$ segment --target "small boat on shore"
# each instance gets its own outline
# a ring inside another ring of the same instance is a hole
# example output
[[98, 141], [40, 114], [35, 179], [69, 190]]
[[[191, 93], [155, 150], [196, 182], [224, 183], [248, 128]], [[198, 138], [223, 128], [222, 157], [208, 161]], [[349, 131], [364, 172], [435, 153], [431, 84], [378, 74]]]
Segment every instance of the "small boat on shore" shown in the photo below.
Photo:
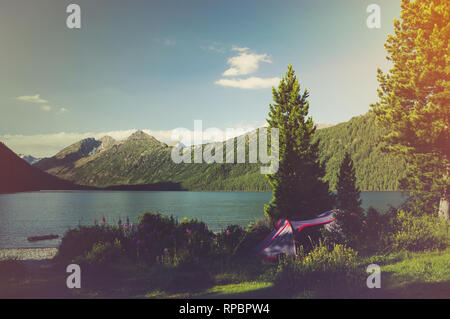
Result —
[[51, 235], [36, 236], [28, 237], [27, 240], [31, 242], [39, 241], [44, 240], [50, 240], [59, 238], [59, 236], [57, 235], [49, 234]]

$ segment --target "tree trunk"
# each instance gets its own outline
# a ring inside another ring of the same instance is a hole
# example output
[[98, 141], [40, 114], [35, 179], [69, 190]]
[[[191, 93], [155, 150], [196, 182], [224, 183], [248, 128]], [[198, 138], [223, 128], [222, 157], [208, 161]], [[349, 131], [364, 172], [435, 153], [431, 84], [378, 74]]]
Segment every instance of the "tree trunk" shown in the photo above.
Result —
[[448, 194], [447, 196], [441, 198], [439, 208], [439, 217], [440, 217], [446, 220], [450, 220], [449, 202], [450, 202]]
[[[448, 186], [447, 188], [442, 196], [440, 200], [439, 211], [438, 216], [446, 220], [450, 220], [450, 213], [449, 209], [450, 199], [450, 191]], [[449, 177], [450, 165], [448, 165], [447, 168], [446, 177]]]

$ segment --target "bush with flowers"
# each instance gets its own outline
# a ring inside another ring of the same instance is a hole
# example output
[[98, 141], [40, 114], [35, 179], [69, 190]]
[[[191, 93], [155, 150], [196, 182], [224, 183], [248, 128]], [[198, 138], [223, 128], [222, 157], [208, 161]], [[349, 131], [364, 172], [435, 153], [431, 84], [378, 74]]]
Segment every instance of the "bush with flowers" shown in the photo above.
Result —
[[217, 254], [221, 255], [230, 256], [234, 255], [238, 246], [244, 237], [245, 235], [245, 230], [241, 227], [237, 225], [230, 225], [224, 230], [220, 232], [216, 235], [216, 250]]
[[72, 262], [75, 258], [86, 255], [93, 247], [97, 243], [113, 243], [117, 240], [120, 242], [126, 242], [126, 235], [120, 227], [103, 224], [102, 225], [88, 226], [80, 226], [77, 228], [68, 230], [62, 239], [56, 257], [55, 256], [56, 261], [64, 262]]

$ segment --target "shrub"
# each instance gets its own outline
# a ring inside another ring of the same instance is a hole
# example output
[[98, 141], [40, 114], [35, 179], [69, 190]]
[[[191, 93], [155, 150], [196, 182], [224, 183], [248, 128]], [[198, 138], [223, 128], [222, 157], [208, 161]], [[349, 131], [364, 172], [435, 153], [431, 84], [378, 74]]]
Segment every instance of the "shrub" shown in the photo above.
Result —
[[75, 229], [69, 229], [63, 237], [57, 253], [56, 260], [62, 262], [73, 261], [75, 258], [85, 256], [93, 247], [97, 243], [114, 243], [116, 239], [121, 242], [125, 241], [125, 235], [122, 229], [104, 225], [102, 226], [80, 226]]
[[196, 261], [200, 258], [204, 258], [210, 256], [214, 247], [214, 235], [207, 227], [205, 223], [194, 220], [183, 219], [179, 224], [173, 217], [165, 217], [158, 213], [146, 213], [141, 218], [136, 236], [137, 248], [137, 255], [142, 258], [151, 263], [158, 262], [168, 265], [175, 266], [187, 260]]
[[165, 217], [158, 213], [146, 213], [140, 217], [137, 233], [135, 238], [137, 246], [137, 256], [146, 260], [152, 263], [156, 261], [156, 257], [163, 255], [165, 252], [169, 253], [173, 253], [176, 243], [177, 221], [172, 217]]
[[358, 250], [363, 251], [368, 254], [370, 253], [374, 253], [383, 251], [387, 246], [386, 239], [392, 231], [390, 222], [393, 216], [393, 212], [382, 214], [373, 208], [371, 207], [367, 210], [367, 214], [363, 222], [363, 226], [362, 241], [359, 245]]
[[237, 246], [235, 250], [236, 254], [240, 255], [249, 253], [254, 252], [255, 247], [269, 234], [270, 234], [271, 230], [265, 221], [258, 220], [258, 221], [250, 223], [247, 228], [240, 242]]
[[207, 257], [211, 255], [214, 247], [214, 235], [207, 227], [205, 223], [197, 221], [196, 219], [191, 220], [183, 219], [177, 228], [177, 241], [178, 245], [176, 247], [178, 255], [179, 253], [184, 250], [188, 252], [188, 256], [193, 259], [197, 259]]
[[245, 234], [245, 232], [240, 226], [236, 225], [229, 225], [225, 230], [221, 232], [216, 235], [216, 250], [220, 255], [231, 256], [234, 254], [237, 247], [242, 240]]
[[292, 292], [302, 290], [320, 287], [326, 288], [329, 292], [344, 286], [351, 286], [355, 287], [360, 279], [360, 275], [357, 268], [357, 252], [352, 249], [345, 246], [336, 244], [329, 247], [325, 245], [321, 242], [318, 246], [317, 244], [312, 251], [306, 254], [301, 250], [295, 259], [290, 256], [284, 256], [279, 259], [278, 267], [272, 275], [272, 279], [277, 287], [283, 290]]
[[351, 213], [341, 212], [336, 214], [336, 221], [325, 226], [325, 230], [322, 232], [327, 241], [331, 243], [345, 245], [364, 253], [371, 253], [383, 250], [386, 245], [385, 238], [391, 231], [390, 222], [393, 213], [380, 214], [377, 210], [371, 207], [368, 210], [366, 215], [362, 215]]
[[411, 213], [400, 210], [392, 222], [393, 231], [388, 238], [389, 245], [392, 250], [400, 250], [419, 251], [435, 249], [442, 249], [448, 246], [450, 242], [450, 235], [449, 230], [450, 226], [449, 222], [433, 216], [427, 215], [418, 216]]
[[355, 213], [340, 211], [335, 213], [336, 220], [332, 223], [327, 225], [324, 234], [332, 243], [347, 245], [354, 248], [360, 245], [360, 242], [362, 238], [363, 230], [363, 219], [361, 215]]
[[99, 242], [94, 244], [91, 250], [87, 252], [84, 256], [76, 258], [75, 261], [76, 263], [87, 267], [92, 270], [100, 270], [111, 265], [115, 261], [116, 261], [122, 256], [124, 251], [120, 241], [116, 238], [113, 242]]

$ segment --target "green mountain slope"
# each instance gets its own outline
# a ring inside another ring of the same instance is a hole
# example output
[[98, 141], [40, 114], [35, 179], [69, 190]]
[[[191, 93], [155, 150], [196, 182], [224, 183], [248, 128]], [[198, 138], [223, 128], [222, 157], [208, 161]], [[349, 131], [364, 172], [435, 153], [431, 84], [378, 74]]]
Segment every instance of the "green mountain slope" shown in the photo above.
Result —
[[[75, 144], [66, 148], [64, 152], [52, 158], [41, 161], [36, 166], [59, 177], [84, 185], [103, 187], [124, 185], [161, 184], [170, 183], [182, 189], [197, 190], [226, 190], [257, 191], [270, 190], [269, 184], [261, 173], [259, 164], [240, 164], [174, 163], [171, 158], [171, 152], [173, 148], [140, 131], [138, 131], [122, 142], [110, 142], [107, 147], [99, 151], [103, 142], [89, 142], [97, 147], [96, 152], [80, 152], [80, 144]], [[375, 125], [373, 115], [367, 115], [356, 117], [347, 122], [317, 131], [316, 137], [321, 139], [321, 160], [326, 161], [327, 173], [326, 178], [334, 189], [338, 167], [345, 150], [349, 151], [354, 160], [359, 187], [363, 190], [396, 190], [399, 178], [404, 170], [404, 163], [393, 156], [381, 152], [380, 144], [382, 133]], [[256, 138], [256, 133], [252, 132], [246, 140]], [[235, 150], [238, 143], [235, 138]], [[67, 159], [65, 164], [60, 160]]]
[[335, 189], [340, 164], [346, 151], [349, 152], [354, 162], [357, 181], [357, 185], [361, 190], [374, 191], [398, 190], [399, 185], [398, 180], [404, 176], [406, 166], [404, 161], [400, 158], [391, 154], [383, 152], [381, 142], [384, 131], [375, 125], [375, 115], [370, 112], [367, 114], [355, 117], [348, 121], [326, 129], [318, 130], [316, 134], [316, 138], [320, 139], [320, 160], [326, 163], [326, 174], [325, 178], [330, 184], [330, 188]]

